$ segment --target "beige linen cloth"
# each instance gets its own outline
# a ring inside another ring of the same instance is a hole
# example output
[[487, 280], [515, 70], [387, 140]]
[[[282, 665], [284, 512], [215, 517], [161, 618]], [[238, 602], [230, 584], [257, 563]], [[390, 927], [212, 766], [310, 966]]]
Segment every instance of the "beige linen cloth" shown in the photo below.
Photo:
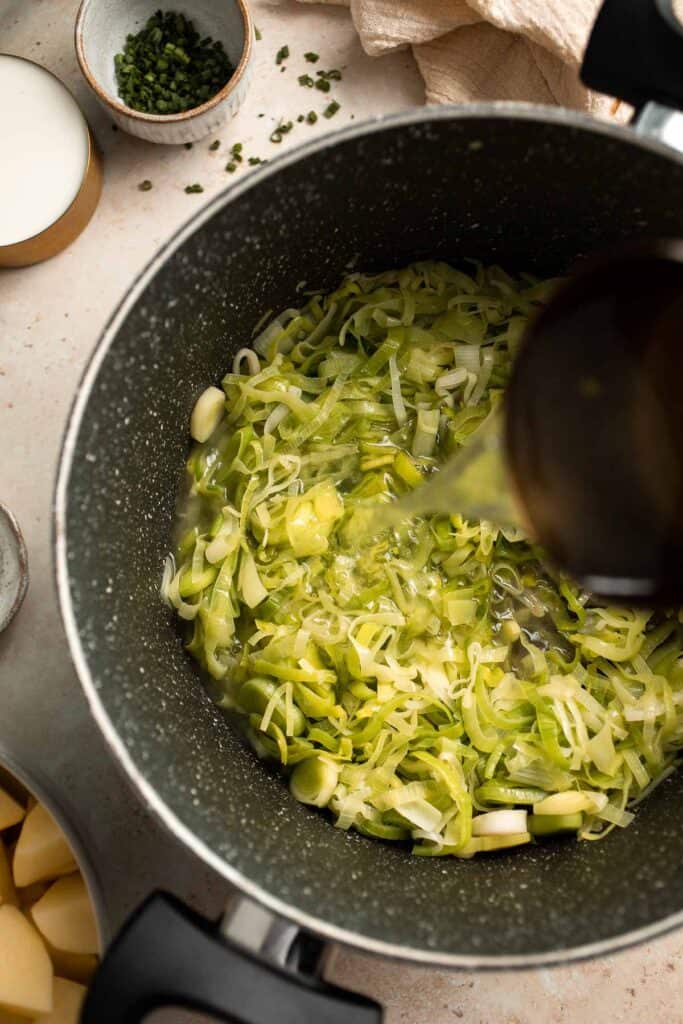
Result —
[[433, 103], [508, 100], [555, 104], [584, 110], [600, 116], [626, 118], [627, 112], [611, 99], [583, 88], [577, 73], [601, 0], [320, 0], [349, 7], [365, 52], [376, 57], [394, 49], [411, 46], [426, 87], [426, 101]]

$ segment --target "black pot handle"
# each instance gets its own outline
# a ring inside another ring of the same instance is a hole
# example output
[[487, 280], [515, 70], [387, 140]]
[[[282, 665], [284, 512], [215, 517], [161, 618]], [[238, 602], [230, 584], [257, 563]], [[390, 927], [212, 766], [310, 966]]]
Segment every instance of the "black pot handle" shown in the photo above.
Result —
[[172, 1006], [196, 1010], [232, 1024], [359, 1024], [381, 1024], [382, 1008], [370, 999], [266, 962], [241, 947], [222, 938], [218, 929], [168, 894], [155, 893], [135, 912], [108, 950], [88, 992], [82, 1012], [81, 1024], [136, 1024], [156, 1008]]
[[605, 0], [595, 22], [582, 65], [581, 80], [588, 87], [626, 101], [638, 110], [647, 102], [652, 101], [683, 109], [683, 27], [674, 14], [672, 0]]

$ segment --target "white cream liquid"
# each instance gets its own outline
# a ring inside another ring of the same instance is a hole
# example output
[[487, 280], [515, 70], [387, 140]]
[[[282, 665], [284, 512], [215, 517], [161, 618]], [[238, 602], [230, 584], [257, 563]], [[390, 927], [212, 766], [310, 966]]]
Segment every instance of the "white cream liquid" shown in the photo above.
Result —
[[32, 237], [50, 226], [69, 208], [80, 188], [88, 162], [88, 131], [86, 122], [78, 106], [66, 87], [43, 68], [14, 56], [0, 54], [0, 245], [9, 245]]

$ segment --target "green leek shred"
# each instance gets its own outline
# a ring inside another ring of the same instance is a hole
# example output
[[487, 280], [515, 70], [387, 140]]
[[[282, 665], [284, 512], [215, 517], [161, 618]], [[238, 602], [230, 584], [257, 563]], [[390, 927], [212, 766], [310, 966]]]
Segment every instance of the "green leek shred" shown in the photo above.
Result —
[[[188, 649], [210, 676], [220, 705], [241, 715], [256, 751], [287, 766], [295, 796], [329, 808], [338, 826], [389, 841], [412, 840], [415, 854], [462, 856], [525, 844], [537, 835], [569, 828], [582, 838], [595, 839], [633, 819], [629, 808], [671, 771], [683, 742], [683, 628], [676, 613], [606, 607], [543, 565], [538, 550], [487, 522], [467, 522], [457, 515], [417, 519], [357, 544], [363, 504], [388, 502], [416, 487], [462, 446], [500, 399], [524, 325], [554, 286], [525, 275], [515, 280], [496, 267], [465, 273], [442, 263], [427, 262], [377, 275], [352, 274], [330, 295], [314, 294], [302, 309], [289, 309], [264, 329], [254, 343], [259, 360], [241, 358], [223, 380], [227, 412], [207, 443], [195, 446], [188, 461], [191, 496], [182, 514], [174, 566], [167, 570], [164, 593], [189, 629]], [[549, 795], [570, 791], [591, 793], [582, 813], [530, 817], [529, 832], [472, 839], [472, 814], [503, 807], [529, 809]]]

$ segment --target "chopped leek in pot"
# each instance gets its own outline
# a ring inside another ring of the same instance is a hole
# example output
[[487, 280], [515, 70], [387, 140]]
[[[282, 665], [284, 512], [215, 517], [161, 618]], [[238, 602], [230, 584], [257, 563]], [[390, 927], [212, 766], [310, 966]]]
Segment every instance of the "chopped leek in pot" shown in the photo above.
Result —
[[352, 274], [330, 295], [313, 294], [301, 309], [287, 309], [238, 354], [220, 389], [212, 387], [199, 398], [191, 423], [196, 445], [188, 461], [189, 497], [178, 515], [178, 543], [164, 573], [163, 593], [187, 628], [188, 650], [208, 674], [220, 705], [239, 714], [256, 753], [281, 763], [297, 800], [329, 810], [337, 826], [388, 841], [409, 841], [416, 855], [469, 857], [566, 833], [593, 840], [631, 822], [635, 804], [672, 770], [683, 743], [683, 630], [677, 612], [607, 607], [544, 564], [540, 552], [518, 534], [454, 515], [423, 517], [363, 538], [367, 502], [387, 503], [416, 488], [462, 445], [499, 402], [526, 322], [554, 284], [475, 265], [470, 274], [441, 263], [426, 262], [377, 275]]

